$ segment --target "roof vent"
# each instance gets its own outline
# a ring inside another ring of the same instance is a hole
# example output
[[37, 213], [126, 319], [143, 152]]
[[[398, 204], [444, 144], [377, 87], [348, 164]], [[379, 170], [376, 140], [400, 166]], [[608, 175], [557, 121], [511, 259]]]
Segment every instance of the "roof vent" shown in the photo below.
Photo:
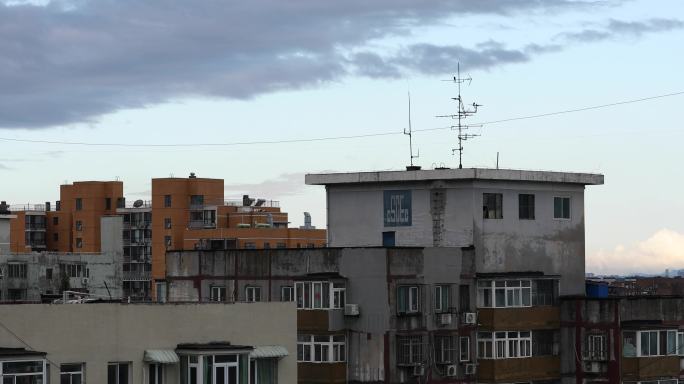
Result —
[[421, 166], [415, 166], [411, 165], [413, 166], [406, 166], [406, 170], [409, 171], [414, 171], [421, 170]]
[[196, 178], [196, 174], [193, 172], [191, 172], [189, 178], [194, 179]]
[[0, 204], [0, 214], [10, 214], [9, 206], [7, 205], [6, 201], [1, 201]]

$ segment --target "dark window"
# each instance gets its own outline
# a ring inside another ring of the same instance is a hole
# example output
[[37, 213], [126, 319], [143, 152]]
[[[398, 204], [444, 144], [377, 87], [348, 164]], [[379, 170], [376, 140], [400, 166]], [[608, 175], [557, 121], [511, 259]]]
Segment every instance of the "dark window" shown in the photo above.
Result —
[[193, 206], [203, 206], [204, 204], [204, 196], [202, 195], [191, 195], [190, 201], [190, 205]]
[[460, 285], [459, 288], [459, 308], [461, 312], [469, 312], [470, 308], [470, 298], [469, 285]]
[[11, 301], [15, 301], [26, 300], [26, 289], [8, 289], [8, 300]]
[[76, 198], [75, 201], [75, 209], [78, 210], [82, 210], [83, 206], [82, 205], [82, 198]]
[[165, 229], [170, 229], [172, 227], [171, 218], [165, 218], [164, 221], [164, 225]]
[[46, 279], [50, 280], [52, 279], [53, 269], [51, 268], [47, 268], [46, 271]]
[[172, 203], [172, 199], [171, 195], [165, 195], [164, 198], [164, 207], [168, 208], [171, 207]]
[[396, 238], [395, 240], [396, 234], [395, 236], [395, 231], [388, 231], [382, 233], [382, 238], [383, 244], [382, 242], [383, 247], [394, 247]]
[[519, 194], [519, 219], [535, 220], [535, 194]]
[[422, 336], [397, 336], [397, 365], [415, 365], [423, 363], [422, 354]]
[[53, 225], [58, 225], [59, 223], [59, 218], [55, 216], [52, 221], [53, 221]]
[[82, 221], [78, 220], [76, 221], [75, 222], [75, 229], [78, 231], [82, 231], [83, 226]]
[[58, 233], [54, 232], [56, 233], [53, 233], [53, 241], [56, 242], [60, 239], [59, 238]]
[[550, 356], [558, 354], [558, 347], [557, 334], [552, 330], [546, 330], [542, 331], [532, 331], [532, 356]]
[[420, 290], [419, 286], [399, 286], [397, 290], [397, 310], [398, 314], [416, 313], [420, 312]]
[[247, 242], [244, 244], [244, 248], [247, 249], [256, 249], [256, 244], [253, 242]]
[[554, 197], [554, 218], [559, 219], [570, 219], [570, 197]]
[[165, 246], [167, 247], [171, 247], [172, 245], [172, 240], [171, 236], [165, 236], [164, 238]]
[[105, 210], [111, 210], [111, 198], [107, 197], [106, 199], [105, 197]]
[[483, 219], [503, 219], [502, 204], [502, 193], [483, 193]]
[[24, 278], [24, 280], [27, 276], [27, 265], [24, 263], [9, 263], [8, 266], [8, 277], [11, 278]]
[[287, 247], [286, 243], [280, 242], [279, 242], [276, 244], [276, 248], [282, 249], [287, 248]]
[[543, 280], [532, 280], [532, 304], [536, 306], [553, 305], [557, 305], [558, 297], [558, 280], [545, 279]]
[[263, 247], [265, 249], [270, 249], [271, 247], [269, 242], [264, 242]]
[[83, 244], [82, 238], [76, 238], [76, 248], [82, 248]]
[[60, 364], [60, 384], [81, 384], [83, 381], [83, 363], [77, 363], [73, 364]]
[[121, 197], [119, 198], [117, 198], [117, 208], [125, 208], [125, 198]]
[[129, 372], [129, 363], [108, 363], [108, 384], [128, 384]]

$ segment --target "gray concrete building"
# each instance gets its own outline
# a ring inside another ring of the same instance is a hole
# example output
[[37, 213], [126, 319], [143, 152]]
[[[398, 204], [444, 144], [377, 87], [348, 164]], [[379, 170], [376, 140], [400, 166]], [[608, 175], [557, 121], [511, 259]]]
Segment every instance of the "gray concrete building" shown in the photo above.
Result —
[[0, 374], [4, 383], [40, 383], [175, 384], [256, 383], [261, 384], [296, 383], [296, 316], [294, 303], [206, 304], [140, 304], [94, 303], [90, 304], [29, 304], [0, 306], [0, 363], [4, 369]]
[[6, 209], [0, 212], [0, 254], [9, 253], [10, 251], [10, 220], [16, 217], [10, 214]]

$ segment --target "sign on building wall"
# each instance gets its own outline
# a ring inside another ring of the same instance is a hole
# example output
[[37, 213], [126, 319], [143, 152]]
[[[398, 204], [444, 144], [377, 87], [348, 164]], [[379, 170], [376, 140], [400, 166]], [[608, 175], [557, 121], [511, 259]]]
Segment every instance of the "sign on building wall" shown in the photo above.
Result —
[[384, 226], [387, 227], [408, 226], [412, 226], [412, 207], [411, 190], [395, 190], [387, 191], [384, 191]]

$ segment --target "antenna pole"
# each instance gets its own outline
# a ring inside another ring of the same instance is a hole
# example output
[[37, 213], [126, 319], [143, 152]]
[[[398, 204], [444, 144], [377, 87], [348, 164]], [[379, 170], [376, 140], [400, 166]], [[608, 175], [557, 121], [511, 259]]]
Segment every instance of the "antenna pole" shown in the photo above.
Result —
[[412, 132], [411, 109], [411, 102], [410, 89], [407, 93], [408, 99], [408, 130], [404, 129], [404, 134], [409, 136], [410, 161], [410, 168], [412, 169], [414, 168], [413, 159], [418, 158], [419, 156], [419, 151], [415, 156], [412, 148]]

